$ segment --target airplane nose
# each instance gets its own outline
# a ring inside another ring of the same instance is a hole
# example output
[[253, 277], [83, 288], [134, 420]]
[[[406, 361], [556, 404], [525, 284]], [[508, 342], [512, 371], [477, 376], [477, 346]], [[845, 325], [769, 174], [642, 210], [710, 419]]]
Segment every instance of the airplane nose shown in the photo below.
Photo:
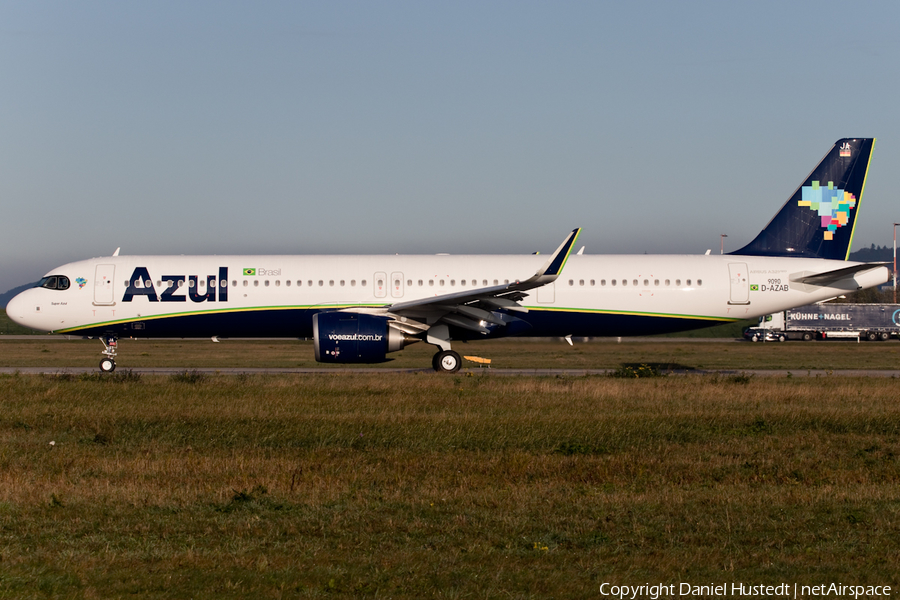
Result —
[[31, 290], [27, 290], [12, 298], [7, 304], [6, 309], [6, 313], [11, 320], [25, 327], [31, 327], [28, 316], [35, 312], [34, 302], [27, 297], [30, 295]]
[[14, 297], [7, 303], [6, 310], [7, 315], [15, 322], [20, 323], [23, 315], [22, 310], [24, 304], [21, 298], [22, 294], [20, 293]]

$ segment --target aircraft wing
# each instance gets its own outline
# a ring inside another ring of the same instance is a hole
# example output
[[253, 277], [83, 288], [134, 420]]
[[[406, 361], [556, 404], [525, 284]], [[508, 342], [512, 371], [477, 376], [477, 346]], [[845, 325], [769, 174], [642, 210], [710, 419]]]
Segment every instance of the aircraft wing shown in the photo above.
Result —
[[561, 273], [581, 231], [579, 227], [570, 233], [545, 264], [530, 278], [506, 284], [491, 286], [387, 305], [381, 308], [378, 312], [394, 318], [391, 325], [410, 334], [420, 333], [440, 324], [450, 325], [481, 333], [490, 333], [487, 324], [504, 326], [517, 319], [507, 314], [492, 312], [497, 309], [520, 312], [528, 311], [518, 303], [528, 295], [524, 292], [554, 282]]

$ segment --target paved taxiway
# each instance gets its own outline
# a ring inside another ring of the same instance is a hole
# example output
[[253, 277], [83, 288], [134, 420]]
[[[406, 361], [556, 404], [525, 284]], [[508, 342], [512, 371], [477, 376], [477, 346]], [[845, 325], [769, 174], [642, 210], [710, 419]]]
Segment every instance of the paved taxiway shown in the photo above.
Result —
[[[357, 368], [353, 367], [335, 368], [144, 368], [134, 368], [120, 367], [118, 372], [130, 371], [144, 375], [173, 375], [188, 371], [212, 375], [223, 374], [363, 374], [391, 373], [417, 373], [439, 375], [429, 368]], [[707, 370], [673, 370], [674, 375], [750, 375], [760, 377], [861, 377], [900, 378], [900, 370], [867, 370], [863, 369], [817, 370]], [[454, 375], [513, 376], [572, 376], [607, 375], [615, 369], [559, 369], [465, 368]], [[40, 374], [51, 375], [99, 373], [97, 367], [0, 367], [0, 374]]]

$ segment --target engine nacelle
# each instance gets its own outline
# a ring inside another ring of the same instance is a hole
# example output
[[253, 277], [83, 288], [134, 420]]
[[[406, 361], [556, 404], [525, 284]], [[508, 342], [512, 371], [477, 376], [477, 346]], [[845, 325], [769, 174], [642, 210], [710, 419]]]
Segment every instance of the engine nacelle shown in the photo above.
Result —
[[364, 314], [335, 311], [316, 313], [313, 317], [313, 327], [315, 358], [317, 362], [336, 363], [371, 363], [384, 362], [387, 353], [401, 350], [409, 341], [402, 332], [389, 326], [389, 318]]

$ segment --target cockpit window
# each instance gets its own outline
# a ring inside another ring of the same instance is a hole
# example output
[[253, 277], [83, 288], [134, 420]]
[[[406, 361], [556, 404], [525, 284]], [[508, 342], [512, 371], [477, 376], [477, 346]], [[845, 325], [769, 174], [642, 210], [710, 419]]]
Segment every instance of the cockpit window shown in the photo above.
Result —
[[40, 280], [35, 287], [39, 287], [47, 289], [60, 290], [65, 290], [69, 288], [70, 284], [68, 277], [62, 276], [47, 276]]

